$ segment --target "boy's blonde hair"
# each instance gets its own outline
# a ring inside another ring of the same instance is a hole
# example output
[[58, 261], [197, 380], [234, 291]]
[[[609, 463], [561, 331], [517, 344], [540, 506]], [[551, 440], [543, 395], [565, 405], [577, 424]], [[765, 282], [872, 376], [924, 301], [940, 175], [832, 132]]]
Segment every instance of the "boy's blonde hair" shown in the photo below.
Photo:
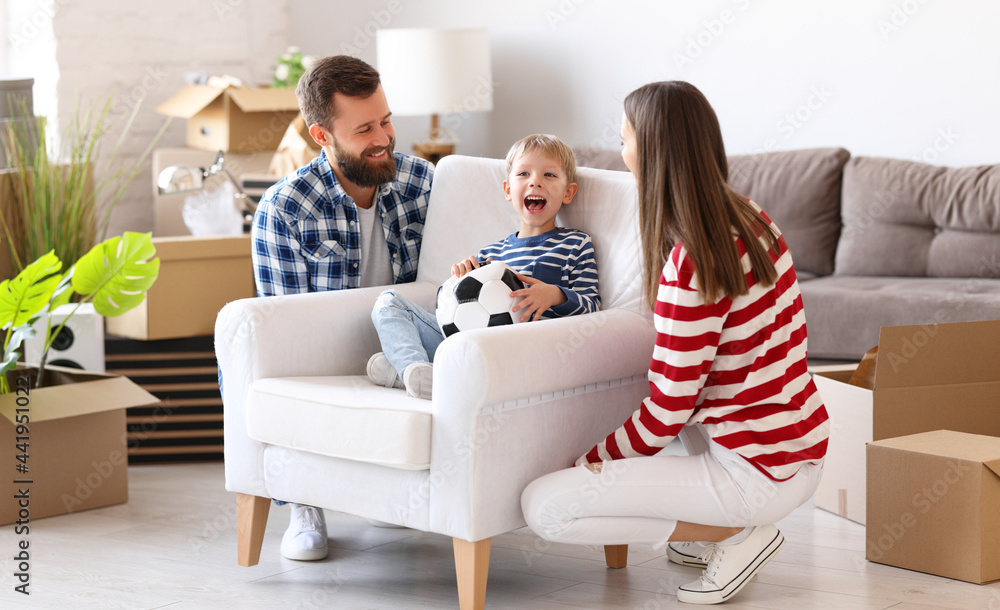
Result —
[[562, 167], [569, 183], [575, 183], [576, 164], [575, 156], [571, 149], [556, 136], [547, 134], [533, 134], [516, 141], [506, 155], [506, 172], [509, 177], [515, 159], [527, 153], [540, 151], [557, 159]]

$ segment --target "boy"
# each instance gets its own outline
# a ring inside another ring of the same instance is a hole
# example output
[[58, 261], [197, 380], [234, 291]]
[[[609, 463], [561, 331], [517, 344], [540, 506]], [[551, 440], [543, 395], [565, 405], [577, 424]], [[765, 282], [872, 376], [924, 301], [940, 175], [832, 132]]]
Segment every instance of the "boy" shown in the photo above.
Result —
[[[520, 230], [504, 239], [484, 247], [479, 253], [452, 266], [452, 275], [461, 276], [488, 260], [504, 262], [519, 272], [518, 277], [528, 286], [511, 294], [525, 298], [512, 310], [521, 314], [521, 321], [560, 317], [596, 311], [599, 307], [598, 280], [593, 248], [589, 235], [581, 231], [556, 227], [556, 216], [560, 208], [573, 200], [578, 188], [575, 182], [575, 158], [571, 150], [555, 136], [535, 134], [516, 141], [506, 156], [507, 179], [502, 183], [506, 199], [511, 202], [520, 219]], [[388, 289], [377, 300], [372, 315], [384, 351], [374, 354], [367, 364], [367, 374], [374, 383], [388, 387], [405, 388], [410, 396], [428, 399], [432, 397], [432, 363], [435, 350], [444, 338], [434, 315]]]

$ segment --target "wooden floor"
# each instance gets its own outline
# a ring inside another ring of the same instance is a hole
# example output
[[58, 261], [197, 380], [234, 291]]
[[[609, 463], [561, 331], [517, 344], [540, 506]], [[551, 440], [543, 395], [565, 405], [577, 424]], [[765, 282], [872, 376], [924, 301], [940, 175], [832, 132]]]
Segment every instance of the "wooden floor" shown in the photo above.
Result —
[[[221, 463], [130, 467], [130, 500], [127, 504], [35, 521], [30, 532], [31, 596], [13, 593], [17, 538], [9, 525], [0, 529], [0, 608], [95, 609], [127, 608], [212, 609], [264, 608], [425, 609], [458, 607], [450, 538], [406, 529], [380, 529], [355, 516], [327, 512], [332, 551], [326, 561], [306, 563], [282, 559], [277, 549], [288, 518], [288, 507], [272, 507], [260, 563], [251, 569], [237, 566], [235, 542], [235, 495], [224, 491]], [[778, 525], [789, 541], [779, 555], [731, 602], [722, 606], [728, 609], [895, 609], [960, 608], [1000, 610], [1000, 583], [979, 586], [866, 562], [863, 554], [864, 528], [807, 504]], [[698, 577], [698, 570], [671, 565], [659, 551], [632, 546], [627, 569], [606, 569], [602, 549], [546, 543], [524, 528], [493, 540], [486, 608], [522, 609], [613, 608], [650, 610], [676, 607], [675, 587]]]

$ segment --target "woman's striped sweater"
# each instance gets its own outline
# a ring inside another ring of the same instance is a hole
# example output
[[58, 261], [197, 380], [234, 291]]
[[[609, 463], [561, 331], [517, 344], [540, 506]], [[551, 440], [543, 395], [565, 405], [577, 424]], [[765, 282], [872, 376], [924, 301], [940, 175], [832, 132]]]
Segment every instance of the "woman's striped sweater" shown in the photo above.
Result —
[[651, 393], [628, 421], [578, 460], [579, 464], [657, 454], [686, 424], [701, 423], [714, 441], [736, 452], [776, 481], [792, 477], [803, 463], [822, 459], [826, 452], [829, 429], [828, 415], [806, 367], [806, 318], [791, 257], [783, 237], [779, 239], [780, 255], [771, 254], [779, 278], [773, 285], [763, 286], [755, 281], [742, 239], [735, 237], [746, 275], [749, 293], [735, 298], [725, 296], [709, 304], [700, 297], [693, 263], [682, 243], [674, 246], [660, 279], [654, 315], [657, 338], [648, 375]]

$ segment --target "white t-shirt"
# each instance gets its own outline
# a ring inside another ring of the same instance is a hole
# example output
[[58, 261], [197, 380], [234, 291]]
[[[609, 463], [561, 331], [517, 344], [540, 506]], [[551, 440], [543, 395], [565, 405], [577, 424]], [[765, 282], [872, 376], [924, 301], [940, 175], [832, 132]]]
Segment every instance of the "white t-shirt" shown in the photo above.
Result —
[[356, 206], [360, 228], [360, 250], [361, 254], [360, 269], [360, 287], [391, 285], [393, 280], [388, 251], [377, 202], [373, 202], [373, 205], [366, 209]]

